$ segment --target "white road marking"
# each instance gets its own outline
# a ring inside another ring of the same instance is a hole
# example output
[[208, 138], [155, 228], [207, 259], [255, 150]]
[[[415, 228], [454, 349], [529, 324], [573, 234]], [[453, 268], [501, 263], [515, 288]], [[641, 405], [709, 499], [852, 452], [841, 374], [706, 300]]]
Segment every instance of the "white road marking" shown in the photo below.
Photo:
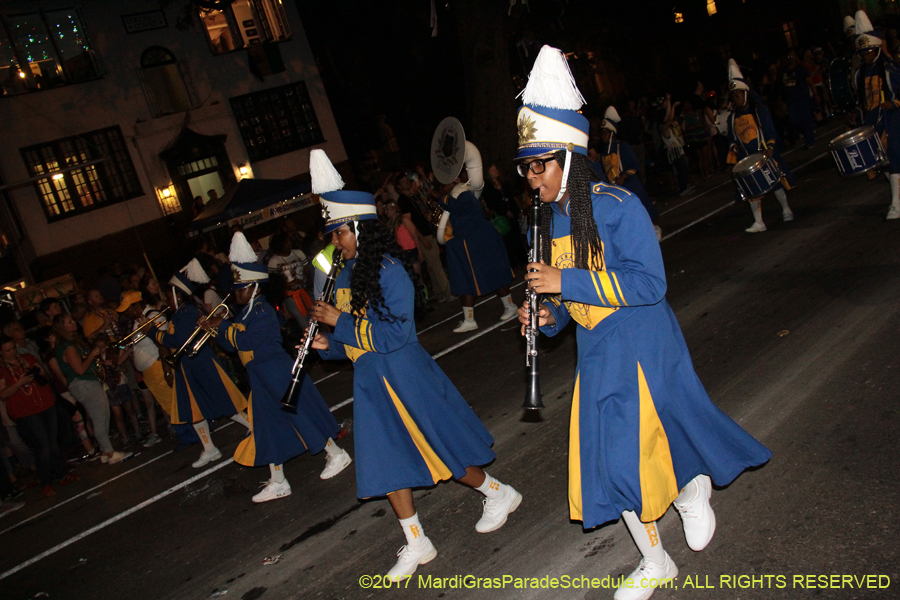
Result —
[[160, 500], [208, 475], [233, 463], [233, 459], [229, 459], [196, 475], [117, 515], [63, 542], [1, 574], [0, 581], [71, 545], [108, 526]]

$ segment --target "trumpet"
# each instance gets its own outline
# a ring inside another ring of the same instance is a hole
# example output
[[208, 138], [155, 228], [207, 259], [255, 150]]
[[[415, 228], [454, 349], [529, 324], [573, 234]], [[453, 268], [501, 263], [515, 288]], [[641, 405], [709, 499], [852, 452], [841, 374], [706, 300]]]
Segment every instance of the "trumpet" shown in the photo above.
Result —
[[221, 318], [228, 318], [231, 314], [231, 310], [226, 304], [231, 295], [229, 293], [210, 313], [205, 316], [201, 323], [200, 322], [189, 337], [175, 353], [163, 358], [169, 366], [173, 368], [177, 367], [182, 357], [186, 353], [190, 359], [197, 355], [202, 348], [215, 333], [205, 330], [203, 325], [216, 316], [220, 309], [224, 309], [225, 311]]
[[[291, 383], [281, 402], [286, 410], [296, 413], [296, 408], [299, 401], [300, 391], [299, 383], [303, 375], [302, 369], [306, 357], [311, 349], [312, 342], [318, 330], [318, 321], [311, 318], [307, 334], [303, 345], [299, 350], [291, 372]], [[332, 264], [322, 292], [318, 300], [328, 302], [334, 292], [337, 276], [342, 255], [340, 250], [335, 249]]]
[[169, 306], [126, 336], [113, 343], [113, 346], [123, 351], [126, 347], [135, 345], [145, 338], [149, 334], [151, 330], [161, 325], [168, 320], [168, 317], [173, 310]]
[[[526, 348], [526, 366], [529, 370], [528, 376], [529, 380], [523, 408], [530, 409], [539, 409], [544, 408], [541, 398], [538, 361], [539, 357], [538, 346], [540, 303], [540, 295], [533, 289], [529, 287], [526, 294], [529, 307], [528, 311], [529, 323], [525, 326]], [[531, 211], [531, 225], [530, 229], [531, 245], [528, 258], [530, 262], [537, 262], [541, 261], [540, 233], [541, 189], [535, 189], [532, 194]]]

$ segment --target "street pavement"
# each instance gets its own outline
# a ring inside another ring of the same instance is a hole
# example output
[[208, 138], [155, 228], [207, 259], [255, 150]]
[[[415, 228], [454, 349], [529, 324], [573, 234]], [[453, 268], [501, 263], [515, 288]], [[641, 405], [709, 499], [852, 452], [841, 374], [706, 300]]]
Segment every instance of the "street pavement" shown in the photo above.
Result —
[[[674, 508], [660, 522], [660, 537], [681, 572], [674, 586], [654, 593], [658, 599], [900, 598], [900, 558], [895, 540], [898, 532], [898, 467], [893, 461], [900, 424], [900, 221], [885, 222], [890, 189], [884, 177], [841, 179], [825, 146], [837, 126], [824, 126], [816, 148], [787, 153], [800, 185], [788, 195], [797, 220], [784, 224], [774, 198], [763, 201], [769, 232], [744, 234], [752, 219], [748, 206], [732, 203], [735, 191], [724, 174], [700, 185], [694, 199], [677, 198], [660, 205], [669, 301], [679, 319], [697, 371], [714, 402], [773, 451], [773, 460], [712, 494], [719, 528], [708, 548], [698, 554], [688, 549]], [[372, 589], [393, 563], [404, 538], [386, 499], [357, 500], [353, 466], [332, 480], [318, 480], [325, 457], [303, 455], [285, 465], [293, 495], [258, 506], [249, 501], [269, 472], [225, 463], [243, 434], [239, 425], [223, 426], [212, 435], [227, 459], [192, 470], [199, 446], [172, 454], [172, 439], [112, 468], [93, 463], [77, 467], [82, 479], [48, 501], [31, 489], [24, 509], [0, 519], [0, 596], [5, 600], [36, 598], [110, 600], [341, 598], [613, 598], [609, 580], [630, 573], [640, 557], [623, 524], [613, 523], [588, 531], [567, 518], [567, 440], [575, 354], [574, 329], [553, 339], [541, 338], [544, 410], [531, 414], [521, 409], [525, 387], [524, 345], [513, 322], [494, 328], [502, 308], [496, 298], [475, 309], [481, 331], [453, 335], [458, 306], [442, 303], [419, 327], [421, 343], [434, 355], [470, 339], [437, 360], [495, 437], [496, 461], [486, 469], [524, 494], [524, 502], [500, 531], [482, 535], [473, 530], [483, 508], [480, 494], [450, 481], [415, 493], [417, 510], [439, 556], [399, 589]], [[326, 401], [334, 407], [353, 397], [350, 366], [330, 363], [312, 370]], [[539, 586], [564, 577], [595, 579], [596, 589], [516, 589], [517, 577]], [[334, 412], [351, 431], [340, 443], [353, 454], [352, 401]], [[484, 589], [483, 578], [504, 578], [509, 578], [503, 589]], [[456, 589], [474, 582], [482, 589]]]

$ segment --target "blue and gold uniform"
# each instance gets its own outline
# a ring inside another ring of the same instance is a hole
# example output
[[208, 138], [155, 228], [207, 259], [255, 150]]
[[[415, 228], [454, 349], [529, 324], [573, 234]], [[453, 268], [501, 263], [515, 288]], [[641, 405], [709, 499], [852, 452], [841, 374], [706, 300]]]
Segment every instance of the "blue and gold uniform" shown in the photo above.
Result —
[[430, 486], [440, 481], [464, 476], [468, 467], [486, 464], [494, 459], [493, 438], [437, 364], [417, 340], [414, 321], [414, 287], [402, 263], [391, 256], [385, 256], [381, 263], [380, 280], [384, 301], [382, 310], [396, 316], [394, 320], [383, 320], [368, 307], [365, 315], [350, 314], [350, 279], [356, 260], [350, 260], [338, 277], [336, 284], [336, 307], [344, 312], [338, 318], [334, 333], [326, 333], [330, 349], [319, 353], [328, 360], [349, 359], [354, 362], [354, 412], [357, 470], [357, 495], [361, 498], [381, 496], [405, 488]]
[[244, 308], [233, 322], [223, 321], [218, 328], [217, 340], [227, 351], [237, 351], [248, 373], [252, 392], [249, 399], [248, 420], [251, 425], [251, 434], [239, 444], [234, 455], [234, 461], [245, 466], [279, 465], [308, 450], [312, 455], [321, 452], [330, 437], [336, 437], [340, 428], [316, 387], [308, 377], [303, 377], [299, 403], [295, 414], [284, 411], [280, 402], [290, 383], [293, 361], [283, 348], [280, 327], [274, 309], [260, 297]]
[[[855, 74], [855, 82], [860, 94], [860, 107], [856, 110], [862, 124], [873, 126], [881, 137], [882, 143], [886, 150], [890, 161], [889, 172], [893, 174], [900, 173], [900, 114], [897, 110], [900, 106], [900, 71], [890, 62], [880, 57], [873, 65], [862, 64]], [[885, 110], [882, 106], [887, 101], [895, 107], [891, 110]]]
[[470, 295], [479, 296], [493, 292], [510, 284], [512, 273], [503, 239], [493, 225], [485, 218], [481, 204], [472, 191], [466, 191], [454, 198], [449, 194], [442, 198], [440, 204], [450, 215], [449, 220], [453, 237], [446, 242], [446, 254], [448, 271], [452, 293], [457, 296]]
[[727, 136], [730, 143], [738, 146], [737, 156], [733, 159], [729, 156], [729, 163], [734, 163], [752, 154], [764, 152], [767, 148], [773, 148], [773, 153], [770, 159], [778, 165], [783, 174], [780, 184], [773, 189], [790, 189], [796, 185], [796, 181], [792, 173], [782, 158], [778, 146], [778, 137], [768, 108], [762, 104], [761, 100], [755, 92], [749, 91], [747, 95], [747, 101], [743, 107], [735, 109], [727, 120]]
[[593, 213], [603, 245], [603, 269], [596, 271], [574, 268], [568, 199], [553, 205], [552, 263], [561, 270], [561, 294], [544, 298], [557, 323], [541, 330], [553, 337], [573, 319], [576, 323], [578, 356], [570, 426], [569, 477], [570, 517], [590, 528], [619, 518], [623, 511], [634, 510], [644, 523], [661, 517], [683, 487], [700, 474], [709, 474], [717, 485], [727, 485], [745, 469], [766, 462], [772, 454], [711, 402], [692, 366], [691, 359], [675, 315], [665, 299], [666, 281], [662, 258], [651, 223], [637, 198], [622, 188], [599, 183], [592, 186]]
[[[247, 400], [225, 372], [209, 345], [205, 345], [194, 358], [184, 355], [174, 370], [174, 400], [172, 404], [171, 420], [173, 424], [193, 423], [207, 419], [231, 416], [246, 409]], [[156, 331], [155, 338], [158, 343], [174, 350], [180, 348], [193, 332], [201, 315], [198, 309], [190, 302], [181, 307], [174, 313], [169, 321], [168, 331]]]

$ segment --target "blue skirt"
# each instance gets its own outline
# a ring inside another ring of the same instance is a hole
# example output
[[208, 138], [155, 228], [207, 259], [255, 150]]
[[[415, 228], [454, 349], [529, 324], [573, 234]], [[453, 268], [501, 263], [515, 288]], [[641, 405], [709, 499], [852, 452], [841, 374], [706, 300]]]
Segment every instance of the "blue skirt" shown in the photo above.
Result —
[[679, 325], [666, 300], [656, 305], [631, 309], [635, 313], [605, 334], [594, 334], [580, 326], [578, 330], [578, 363], [570, 429], [569, 496], [571, 518], [590, 528], [618, 518], [624, 510], [634, 510], [645, 523], [660, 518], [685, 485], [700, 474], [708, 474], [717, 486], [727, 485], [744, 470], [768, 462], [772, 453], [712, 403], [694, 370]]

